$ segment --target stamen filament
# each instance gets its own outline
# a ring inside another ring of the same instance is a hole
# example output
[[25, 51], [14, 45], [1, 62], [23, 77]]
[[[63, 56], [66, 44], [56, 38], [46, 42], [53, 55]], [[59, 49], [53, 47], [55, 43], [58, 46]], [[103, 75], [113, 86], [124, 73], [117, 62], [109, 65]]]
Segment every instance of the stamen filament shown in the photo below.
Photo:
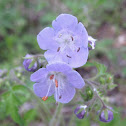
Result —
[[57, 100], [58, 92], [58, 88], [55, 88], [56, 98], [56, 103], [57, 105]]
[[[48, 99], [48, 96], [52, 83], [50, 83], [46, 96], [43, 97], [42, 100], [45, 101]], [[51, 74], [50, 78], [52, 76]], [[54, 78], [54, 75], [53, 76]]]
[[55, 86], [58, 87], [58, 82], [55, 78]]

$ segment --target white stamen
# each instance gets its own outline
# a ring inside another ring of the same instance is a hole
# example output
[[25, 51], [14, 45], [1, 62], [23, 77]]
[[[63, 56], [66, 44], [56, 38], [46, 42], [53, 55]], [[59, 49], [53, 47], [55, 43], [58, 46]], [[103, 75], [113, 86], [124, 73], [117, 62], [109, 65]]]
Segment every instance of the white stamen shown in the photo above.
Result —
[[58, 88], [55, 87], [56, 98], [56, 102], [57, 102], [58, 96]]
[[[61, 99], [62, 97], [62, 91], [65, 85], [63, 84], [65, 84], [66, 76], [60, 72], [50, 72], [49, 77], [48, 75], [49, 79], [49, 84], [50, 84], [47, 92], [47, 96], [46, 94], [47, 97], [51, 88], [51, 84], [53, 86], [52, 89], [54, 86], [55, 90], [54, 88], [55, 92], [56, 102], [57, 104], [58, 99]], [[53, 79], [50, 80], [50, 76], [53, 75], [54, 75]], [[57, 79], [58, 86], [56, 86], [56, 81]]]
[[93, 49], [95, 49], [95, 43], [97, 40], [90, 36], [88, 36], [88, 41], [92, 48]]
[[47, 97], [49, 93], [52, 83], [50, 83], [46, 96]]
[[60, 46], [60, 50], [61, 52], [66, 50], [67, 49], [71, 49], [73, 51], [77, 51], [78, 47], [77, 48], [75, 44], [76, 42], [76, 36], [73, 36], [73, 33], [69, 33], [67, 32], [66, 34], [66, 30], [64, 33], [64, 31], [60, 31], [60, 34], [59, 32], [55, 39], [59, 45]]

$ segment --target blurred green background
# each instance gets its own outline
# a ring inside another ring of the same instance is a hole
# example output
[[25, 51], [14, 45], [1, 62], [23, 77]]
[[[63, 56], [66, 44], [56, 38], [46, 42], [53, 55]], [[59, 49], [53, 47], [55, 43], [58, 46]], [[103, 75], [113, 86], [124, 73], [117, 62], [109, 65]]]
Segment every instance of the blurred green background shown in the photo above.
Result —
[[[96, 49], [90, 52], [89, 61], [97, 61], [106, 65], [108, 69], [108, 71], [114, 75], [114, 80], [118, 87], [107, 94], [109, 101], [115, 108], [120, 113], [115, 114], [115, 118], [111, 123], [107, 124], [102, 123], [94, 119], [94, 117], [89, 117], [80, 121], [76, 119], [74, 125], [81, 126], [102, 126], [106, 125], [117, 126], [124, 126], [126, 123], [126, 97], [125, 99], [126, 91], [126, 0], [0, 0], [0, 69], [8, 70], [15, 69], [20, 66], [22, 66], [23, 59], [21, 58], [28, 53], [33, 54], [42, 53], [42, 51], [39, 47], [37, 43], [36, 36], [44, 27], [51, 26], [51, 22], [61, 13], [68, 13], [73, 15], [77, 17], [85, 26], [89, 34], [90, 35], [97, 39], [96, 45]], [[10, 117], [6, 109], [5, 103], [10, 105], [12, 103], [7, 103], [7, 100], [3, 101], [0, 97], [0, 126], [17, 126], [19, 122], [14, 122]], [[23, 119], [27, 122], [25, 126], [41, 126], [41, 121], [38, 116], [36, 111], [32, 109], [25, 114]], [[0, 81], [0, 94], [8, 90], [8, 86], [11, 82]], [[27, 102], [31, 100], [30, 96], [26, 91], [26, 97], [17, 104], [18, 108], [22, 106]], [[25, 73], [25, 77], [23, 79], [28, 75], [26, 82], [30, 85], [29, 77], [30, 73]], [[85, 71], [89, 69], [83, 68]], [[28, 114], [31, 115], [29, 118]], [[0, 76], [1, 81], [2, 77]], [[6, 99], [8, 96], [5, 96]]]

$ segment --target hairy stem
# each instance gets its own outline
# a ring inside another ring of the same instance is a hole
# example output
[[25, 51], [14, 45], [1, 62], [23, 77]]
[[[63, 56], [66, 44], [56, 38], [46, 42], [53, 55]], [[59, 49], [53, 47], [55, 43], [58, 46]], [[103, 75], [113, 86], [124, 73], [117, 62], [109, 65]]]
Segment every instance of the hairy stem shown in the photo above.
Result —
[[62, 111], [63, 104], [59, 103], [56, 109], [53, 117], [50, 122], [49, 126], [56, 126], [57, 122], [57, 120], [58, 122], [60, 118], [59, 117], [61, 116], [59, 116], [61, 113], [61, 109]]
[[94, 84], [90, 81], [85, 79], [86, 82], [91, 86], [93, 91], [102, 104], [104, 108], [105, 107], [106, 107], [105, 103], [104, 102], [98, 94], [97, 90], [94, 86]]

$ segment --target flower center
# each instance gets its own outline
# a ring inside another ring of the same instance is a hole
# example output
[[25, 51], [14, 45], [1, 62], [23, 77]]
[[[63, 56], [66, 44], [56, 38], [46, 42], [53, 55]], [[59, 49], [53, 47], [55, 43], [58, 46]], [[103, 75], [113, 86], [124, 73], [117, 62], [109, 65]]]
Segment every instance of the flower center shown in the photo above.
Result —
[[78, 48], [77, 48], [75, 44], [76, 42], [76, 36], [74, 36], [72, 32], [69, 32], [65, 30], [63, 30], [59, 32], [55, 38], [56, 41], [59, 45], [60, 49], [58, 47], [57, 52], [59, 51], [63, 52], [61, 51], [67, 51], [65, 50], [69, 49], [73, 51], [75, 51], [76, 49], [76, 52]]
[[64, 86], [65, 83], [64, 82], [66, 81], [66, 77], [63, 73], [59, 72], [50, 72], [47, 77], [48, 83], [48, 90], [46, 96], [43, 97], [42, 100], [45, 101], [48, 99], [48, 96], [52, 88], [55, 88], [52, 90], [55, 90], [56, 101], [57, 103], [58, 99], [61, 99], [62, 97], [61, 93], [62, 95], [62, 89], [63, 91], [65, 84]]
[[77, 36], [76, 36], [71, 32], [66, 30], [62, 30], [59, 32], [58, 33], [55, 38], [55, 39], [59, 46], [57, 49], [57, 52], [61, 52], [62, 53], [63, 52], [66, 56], [67, 58], [71, 58], [73, 57], [68, 54], [70, 53], [68, 52], [73, 51], [78, 53], [80, 51], [80, 47], [77, 47], [76, 43], [78, 40], [77, 41]]

